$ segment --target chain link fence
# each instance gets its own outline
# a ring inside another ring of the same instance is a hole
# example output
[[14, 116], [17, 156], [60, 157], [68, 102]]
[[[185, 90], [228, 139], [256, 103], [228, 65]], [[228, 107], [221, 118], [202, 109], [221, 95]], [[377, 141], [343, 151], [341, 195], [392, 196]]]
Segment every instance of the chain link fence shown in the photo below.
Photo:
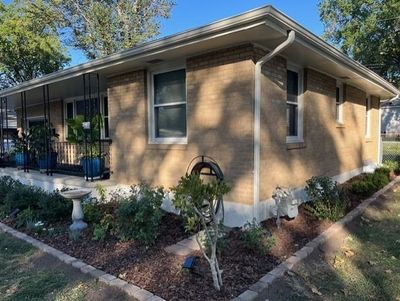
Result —
[[382, 149], [381, 152], [382, 160], [381, 162], [383, 163], [391, 161], [400, 164], [400, 135], [382, 135], [381, 137], [382, 141], [381, 145]]

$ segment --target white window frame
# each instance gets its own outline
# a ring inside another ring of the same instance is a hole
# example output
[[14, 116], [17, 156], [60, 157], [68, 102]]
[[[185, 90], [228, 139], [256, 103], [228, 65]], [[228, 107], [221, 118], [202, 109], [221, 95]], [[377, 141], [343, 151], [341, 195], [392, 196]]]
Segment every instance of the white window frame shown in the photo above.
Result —
[[370, 139], [371, 137], [371, 100], [371, 96], [369, 95], [367, 95], [366, 100], [366, 108], [365, 123], [366, 121], [365, 128], [365, 138]]
[[[72, 97], [64, 99], [64, 120], [66, 121], [68, 119], [67, 114], [67, 104], [70, 103], [74, 103], [73, 108], [73, 118], [77, 117], [76, 116], [76, 102], [79, 101], [83, 101], [85, 96], [81, 95], [76, 97]], [[104, 103], [103, 101], [104, 97], [108, 97], [108, 96], [107, 92], [101, 92], [100, 95], [100, 114], [101, 112], [103, 119], [104, 117]], [[101, 131], [101, 139], [110, 139], [110, 137], [105, 137], [105, 128], [104, 125]], [[68, 126], [66, 122], [65, 122], [64, 123], [64, 137], [67, 137]], [[110, 125], [110, 118], [108, 114], [108, 122]]]
[[[295, 72], [298, 74], [298, 92], [299, 92], [297, 100], [298, 111], [297, 122], [298, 122], [297, 127], [297, 135], [295, 136], [286, 136], [286, 143], [300, 143], [304, 142], [303, 135], [303, 127], [304, 121], [303, 123], [304, 99], [304, 89], [303, 85], [304, 71], [302, 67], [291, 63], [287, 65], [287, 70], [289, 70]], [[286, 105], [288, 102], [286, 97], [286, 99]]]
[[[341, 81], [337, 81], [336, 84], [336, 88], [340, 89], [339, 90], [339, 102], [336, 101], [336, 92], [335, 95], [335, 111], [336, 117], [335, 115], [336, 121], [336, 122], [340, 124], [344, 124], [343, 110], [344, 102], [344, 89], [343, 84]], [[336, 110], [336, 106], [338, 105], [338, 110]]]
[[[155, 75], [183, 69], [187, 70], [185, 62], [174, 62], [176, 63], [158, 65], [158, 66], [151, 68], [147, 69], [148, 85], [148, 106], [149, 116], [148, 123], [149, 133], [148, 144], [187, 144], [188, 138], [188, 129], [187, 90], [187, 78], [186, 81], [185, 93], [186, 95], [186, 102], [179, 102], [164, 104], [154, 105], [154, 77]], [[186, 137], [156, 137], [155, 132], [155, 119], [154, 108], [157, 107], [175, 105], [180, 105], [185, 103], [186, 107]]]

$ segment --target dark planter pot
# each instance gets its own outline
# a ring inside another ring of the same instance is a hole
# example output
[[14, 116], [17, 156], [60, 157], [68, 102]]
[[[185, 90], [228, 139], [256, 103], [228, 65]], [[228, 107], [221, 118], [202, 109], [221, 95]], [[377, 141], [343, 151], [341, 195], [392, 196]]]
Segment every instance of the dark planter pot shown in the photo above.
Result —
[[16, 166], [19, 168], [23, 167], [28, 165], [28, 160], [29, 158], [27, 153], [17, 153], [16, 152], [15, 157]]
[[42, 170], [53, 169], [56, 167], [58, 154], [56, 152], [52, 152], [50, 156], [50, 158], [48, 158], [48, 155], [46, 155], [42, 158], [38, 160], [39, 169], [42, 171]]
[[104, 171], [104, 167], [105, 163], [104, 162], [104, 158], [100, 158], [96, 157], [97, 158], [82, 158], [81, 161], [82, 167], [83, 165], [84, 176], [87, 177], [92, 178], [90, 177], [96, 178], [101, 177]]

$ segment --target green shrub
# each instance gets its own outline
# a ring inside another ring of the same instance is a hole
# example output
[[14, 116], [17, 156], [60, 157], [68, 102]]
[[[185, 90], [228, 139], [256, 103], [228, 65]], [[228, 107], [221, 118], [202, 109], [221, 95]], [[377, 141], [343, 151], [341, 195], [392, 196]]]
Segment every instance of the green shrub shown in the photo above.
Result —
[[18, 183], [14, 187], [10, 188], [10, 190], [7, 194], [4, 200], [4, 209], [7, 215], [16, 209], [22, 211], [30, 207], [33, 211], [38, 209], [38, 204], [44, 193], [41, 189], [33, 186], [25, 185]]
[[159, 227], [163, 213], [161, 207], [164, 196], [164, 191], [162, 187], [154, 188], [144, 184], [132, 187], [131, 194], [122, 201], [116, 212], [116, 225], [119, 237], [123, 240], [128, 240], [133, 239], [147, 246], [153, 244], [157, 236]]
[[91, 224], [100, 224], [102, 220], [105, 216], [110, 215], [115, 216], [116, 209], [119, 205], [119, 201], [111, 200], [107, 202], [104, 199], [100, 198], [100, 200], [94, 197], [95, 198], [90, 198], [84, 201], [82, 205], [85, 218], [85, 221]]
[[311, 201], [304, 206], [312, 215], [321, 220], [326, 219], [333, 221], [337, 220], [344, 216], [349, 205], [348, 199], [343, 189], [338, 186], [337, 182], [333, 181], [328, 177], [313, 177], [308, 180], [305, 189]]
[[245, 246], [249, 251], [253, 251], [264, 255], [270, 253], [271, 249], [276, 243], [275, 237], [262, 227], [258, 224], [256, 220], [251, 221], [253, 222], [248, 222], [244, 225], [242, 235], [242, 239]]
[[389, 181], [390, 179], [390, 175], [391, 169], [387, 167], [384, 166], [384, 167], [377, 168], [374, 172], [374, 174], [381, 174], [386, 176]]
[[113, 223], [114, 217], [110, 214], [106, 214], [101, 220], [99, 224], [95, 225], [95, 227], [93, 233], [93, 240], [104, 241], [114, 226], [114, 221]]
[[363, 197], [367, 197], [371, 195], [375, 192], [387, 185], [390, 181], [390, 169], [385, 167], [375, 169], [375, 172], [371, 174], [365, 174], [363, 178], [352, 183], [351, 190], [353, 193], [359, 195]]
[[85, 221], [92, 224], [99, 224], [104, 215], [101, 209], [101, 208], [100, 204], [96, 198], [91, 198], [83, 203], [82, 205], [85, 219]]
[[383, 166], [387, 168], [391, 171], [392, 171], [397, 174], [399, 174], [400, 170], [400, 162], [394, 161], [385, 161], [383, 164]]
[[39, 197], [38, 206], [38, 214], [40, 218], [46, 221], [51, 222], [57, 221], [61, 219], [64, 219], [70, 216], [72, 211], [72, 202], [69, 200], [67, 200], [60, 195], [58, 191], [55, 191], [51, 193], [44, 192], [40, 193]]
[[387, 185], [390, 181], [390, 170], [382, 168], [378, 168], [372, 175], [372, 180], [375, 186], [376, 190], [378, 190], [382, 188]]
[[13, 179], [9, 176], [3, 176], [1, 177], [0, 178], [0, 205], [4, 204], [5, 197], [7, 196], [8, 192], [16, 186], [19, 185], [21, 185], [21, 183]]
[[362, 179], [364, 180], [359, 180], [352, 183], [351, 190], [354, 194], [365, 197], [367, 197], [373, 194], [375, 190], [375, 186], [370, 177], [366, 178]]
[[36, 211], [32, 210], [31, 208], [27, 208], [20, 212], [18, 214], [15, 221], [15, 227], [18, 228], [26, 227], [30, 224], [34, 224], [38, 220]]
[[10, 182], [13, 184], [6, 195], [4, 201], [4, 205], [3, 207], [6, 214], [9, 214], [16, 209], [23, 211], [28, 208], [34, 211], [39, 218], [45, 221], [53, 222], [67, 217], [71, 214], [72, 208], [72, 202], [66, 200], [56, 191], [49, 193], [35, 186], [25, 185], [15, 181], [16, 182]]

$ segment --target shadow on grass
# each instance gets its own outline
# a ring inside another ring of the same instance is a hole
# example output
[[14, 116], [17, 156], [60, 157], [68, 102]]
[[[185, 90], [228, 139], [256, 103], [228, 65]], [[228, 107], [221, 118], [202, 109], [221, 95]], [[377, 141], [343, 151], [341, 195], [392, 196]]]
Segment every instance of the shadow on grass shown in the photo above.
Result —
[[42, 253], [28, 244], [12, 237], [8, 234], [0, 233], [0, 301], [51, 300], [63, 301], [84, 300], [131, 300], [123, 292], [99, 283], [78, 270], [64, 264], [52, 256]]
[[378, 202], [367, 210], [363, 217], [357, 219], [349, 225], [346, 230], [351, 234], [335, 238], [338, 243], [340, 239], [345, 239], [343, 246], [338, 250], [326, 250], [319, 248], [302, 264], [296, 269], [295, 274], [287, 275], [272, 288], [269, 296], [270, 300], [396, 300], [400, 300], [400, 192], [395, 193], [390, 192], [382, 196]]

